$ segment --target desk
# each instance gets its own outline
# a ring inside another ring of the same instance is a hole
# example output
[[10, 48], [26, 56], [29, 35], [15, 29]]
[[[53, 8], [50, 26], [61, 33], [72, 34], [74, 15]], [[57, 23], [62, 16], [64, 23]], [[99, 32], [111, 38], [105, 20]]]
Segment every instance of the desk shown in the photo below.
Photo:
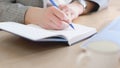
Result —
[[[77, 63], [82, 50], [80, 47], [80, 46], [84, 41], [81, 42], [76, 44], [73, 46], [66, 46], [66, 44], [62, 43], [35, 43], [25, 39], [19, 37], [9, 33], [1, 31], [0, 34], [0, 68], [78, 68], [76, 67], [80, 64]], [[74, 22], [85, 25], [97, 28], [98, 32], [99, 31], [114, 19], [119, 16], [120, 16], [120, 4], [119, 0], [111, 0], [109, 8], [104, 10], [103, 11], [94, 13], [89, 15], [81, 16], [77, 19]]]

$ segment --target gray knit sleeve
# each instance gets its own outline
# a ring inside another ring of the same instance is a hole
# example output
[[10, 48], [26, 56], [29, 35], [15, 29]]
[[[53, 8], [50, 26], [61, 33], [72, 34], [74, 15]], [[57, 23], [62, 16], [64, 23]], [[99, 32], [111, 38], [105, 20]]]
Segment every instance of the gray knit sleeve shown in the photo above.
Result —
[[17, 22], [24, 23], [24, 17], [26, 12], [29, 7], [27, 6], [21, 5], [23, 4], [16, 3], [6, 2], [0, 1], [0, 20], [1, 22], [10, 21]]

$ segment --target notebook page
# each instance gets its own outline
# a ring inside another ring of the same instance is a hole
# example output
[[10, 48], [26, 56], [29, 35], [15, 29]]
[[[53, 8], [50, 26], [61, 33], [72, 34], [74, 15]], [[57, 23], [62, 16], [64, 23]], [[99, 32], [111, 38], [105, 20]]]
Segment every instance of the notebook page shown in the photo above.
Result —
[[47, 37], [57, 35], [55, 33], [45, 30], [31, 27], [29, 27], [25, 25], [17, 23], [11, 22], [3, 22], [5, 23], [0, 23], [0, 29], [2, 29], [12, 33], [23, 37], [31, 40], [35, 40], [33, 41], [37, 40]]
[[[96, 33], [96, 29], [89, 27], [77, 24], [73, 24], [73, 25], [75, 28], [75, 30], [70, 27], [67, 28], [63, 30], [47, 30], [40, 27], [39, 26], [30, 24], [31, 25], [26, 25], [18, 23], [12, 22], [3, 22], [5, 23], [0, 23], [0, 29], [3, 29], [4, 30], [12, 33], [25, 38], [35, 41], [39, 41], [41, 38], [44, 42], [45, 37], [47, 40], [50, 36], [51, 37], [51, 39], [48, 40], [51, 40], [52, 39], [52, 41], [55, 41], [56, 39], [53, 39], [52, 37], [62, 37], [67, 39], [69, 43], [70, 44], [77, 41], [85, 38], [95, 33]], [[65, 41], [65, 39], [61, 40], [63, 39], [57, 39], [57, 40]]]
[[95, 28], [94, 28], [81, 25], [77, 24], [73, 24], [73, 25], [75, 29], [73, 29], [70, 27], [67, 28], [63, 30], [59, 31], [51, 31], [57, 33], [66, 37], [68, 40], [73, 38], [77, 36], [83, 35], [89, 32], [93, 31], [95, 34], [96, 30]]
[[[67, 28], [63, 30], [46, 30], [46, 31], [49, 31], [53, 33], [56, 33], [56, 35], [60, 36], [60, 37], [62, 37], [68, 40], [69, 42], [71, 39], [74, 39], [75, 40], [76, 39], [77, 40], [77, 38], [80, 40], [80, 39], [82, 39], [93, 34], [96, 33], [96, 29], [95, 28], [89, 27], [88, 26], [79, 25], [79, 24], [72, 24], [74, 26], [75, 29], [72, 29], [70, 26]], [[34, 27], [36, 28], [45, 30], [45, 29], [42, 28], [36, 25], [33, 25], [33, 24], [29, 25], [29, 26]], [[82, 36], [80, 37], [80, 36]], [[74, 38], [76, 38], [74, 39]], [[53, 40], [54, 40], [54, 39]]]

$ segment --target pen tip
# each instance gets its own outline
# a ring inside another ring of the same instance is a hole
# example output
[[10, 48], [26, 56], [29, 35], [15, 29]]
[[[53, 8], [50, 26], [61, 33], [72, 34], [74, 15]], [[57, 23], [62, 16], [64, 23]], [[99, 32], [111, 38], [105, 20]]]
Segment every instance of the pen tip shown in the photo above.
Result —
[[71, 24], [70, 25], [72, 28], [73, 29], [75, 30], [74, 26]]

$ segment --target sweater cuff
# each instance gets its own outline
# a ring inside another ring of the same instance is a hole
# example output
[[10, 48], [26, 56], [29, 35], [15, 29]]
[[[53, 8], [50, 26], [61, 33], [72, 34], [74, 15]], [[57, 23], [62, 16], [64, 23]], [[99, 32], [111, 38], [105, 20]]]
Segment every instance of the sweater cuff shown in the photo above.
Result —
[[13, 4], [9, 5], [6, 6], [6, 9], [2, 10], [4, 11], [2, 14], [2, 21], [11, 21], [15, 22], [24, 23], [25, 17], [26, 12], [29, 7], [30, 6], [25, 6], [18, 3], [17, 4]]
[[[20, 4], [16, 4], [18, 5], [18, 7], [14, 6], [11, 6], [8, 10], [9, 16], [7, 16], [13, 19], [15, 22], [24, 23], [26, 11], [27, 11], [29, 7], [28, 6], [24, 6]], [[14, 9], [13, 10], [13, 8], [14, 8]], [[12, 16], [13, 17], [11, 17], [11, 16]]]

